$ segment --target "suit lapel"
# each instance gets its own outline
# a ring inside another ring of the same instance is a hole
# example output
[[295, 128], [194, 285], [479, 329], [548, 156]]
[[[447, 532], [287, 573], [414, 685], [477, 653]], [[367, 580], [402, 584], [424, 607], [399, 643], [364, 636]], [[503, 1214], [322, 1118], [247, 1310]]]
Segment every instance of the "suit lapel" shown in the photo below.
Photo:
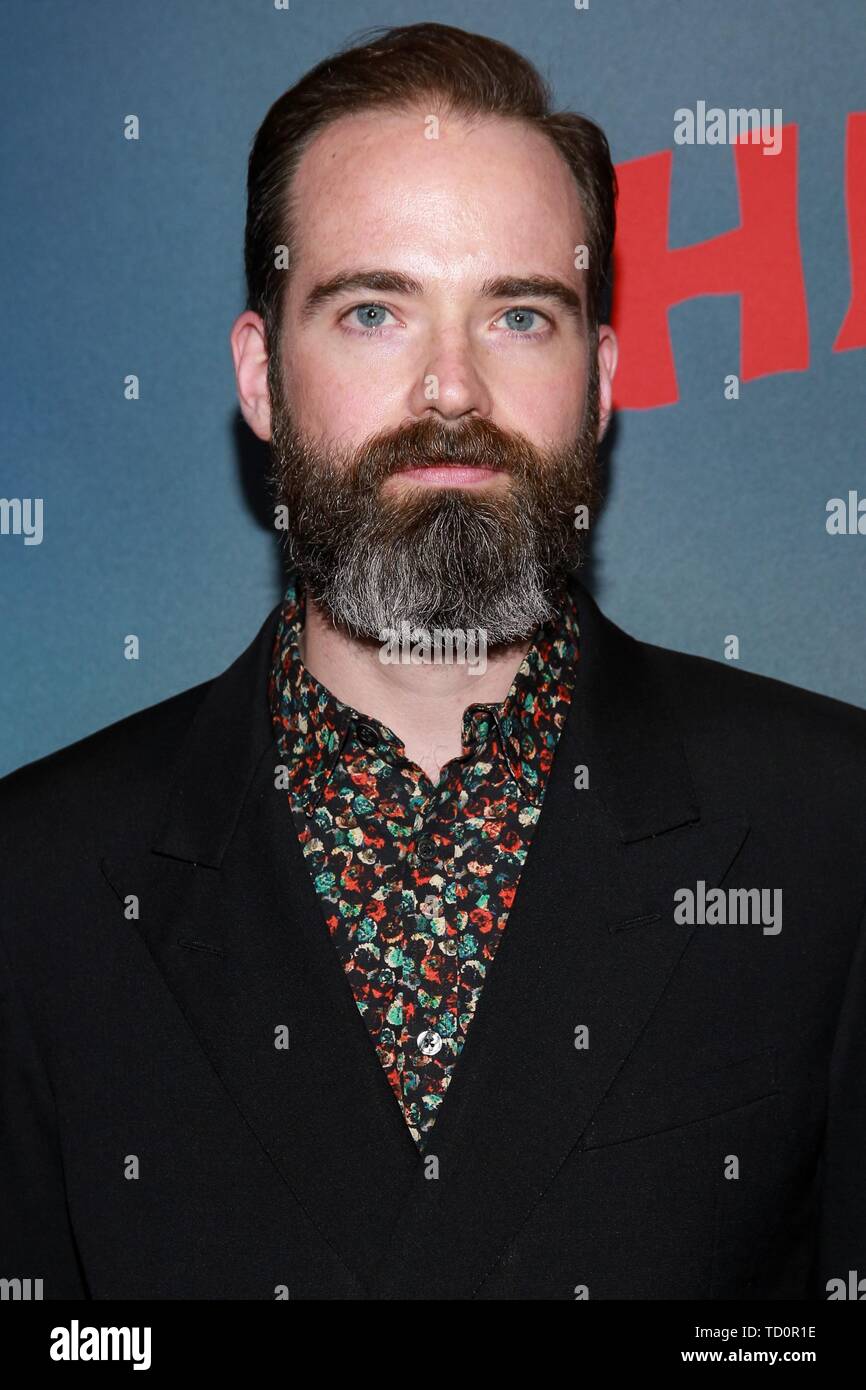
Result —
[[[419, 1171], [380, 1268], [383, 1297], [465, 1299], [476, 1292], [586, 1129], [595, 1110], [636, 1045], [695, 928], [673, 923], [674, 890], [703, 878], [709, 886], [722, 881], [749, 829], [742, 819], [702, 820], [674, 725], [655, 688], [645, 650], [603, 618], [589, 595], [577, 585], [582, 651], [574, 697], [557, 749], [541, 815], [506, 929], [426, 1153], [438, 1159], [438, 1178]], [[576, 765], [588, 767], [590, 790], [574, 789]], [[589, 1048], [575, 1048], [575, 1029], [588, 1028]]]
[[267, 672], [276, 620], [276, 609], [249, 650], [209, 689], [186, 742], [165, 819], [148, 850], [102, 866], [119, 897], [134, 892], [140, 898], [139, 930], [192, 1030], [238, 1110], [305, 1211], [370, 1296], [377, 1252], [396, 1218], [407, 1183], [418, 1164], [418, 1154], [338, 962], [298, 840], [285, 792], [273, 786], [279, 754], [271, 733], [266, 700]]

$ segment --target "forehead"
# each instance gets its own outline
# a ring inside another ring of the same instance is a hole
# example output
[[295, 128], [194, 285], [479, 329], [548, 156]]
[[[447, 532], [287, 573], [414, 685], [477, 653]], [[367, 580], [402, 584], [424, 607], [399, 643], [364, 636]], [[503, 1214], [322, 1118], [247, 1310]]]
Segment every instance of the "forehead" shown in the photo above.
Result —
[[496, 117], [470, 120], [464, 117], [439, 115], [437, 139], [428, 138], [431, 112], [420, 109], [407, 111], [370, 111], [339, 118], [320, 131], [303, 154], [294, 178], [292, 196], [298, 272], [312, 272], [362, 261], [452, 277], [496, 271], [572, 274], [575, 247], [586, 239], [578, 189], [566, 162], [546, 135], [524, 122]]

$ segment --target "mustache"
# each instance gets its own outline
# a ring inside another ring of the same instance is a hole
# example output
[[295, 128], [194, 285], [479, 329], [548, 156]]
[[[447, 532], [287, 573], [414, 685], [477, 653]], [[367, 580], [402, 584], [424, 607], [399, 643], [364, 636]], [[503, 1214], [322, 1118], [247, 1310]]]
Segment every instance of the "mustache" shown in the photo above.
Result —
[[355, 471], [370, 481], [379, 481], [406, 468], [421, 468], [445, 465], [496, 469], [519, 475], [538, 464], [538, 451], [523, 435], [507, 432], [482, 417], [470, 417], [458, 425], [449, 425], [429, 417], [419, 420], [410, 420], [393, 430], [383, 431], [367, 440], [355, 454]]

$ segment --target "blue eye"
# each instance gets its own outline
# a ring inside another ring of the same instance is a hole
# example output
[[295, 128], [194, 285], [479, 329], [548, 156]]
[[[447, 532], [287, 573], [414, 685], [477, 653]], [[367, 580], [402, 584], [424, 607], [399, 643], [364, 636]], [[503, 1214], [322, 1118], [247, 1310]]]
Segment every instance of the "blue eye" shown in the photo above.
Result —
[[375, 304], [366, 304], [357, 307], [352, 311], [356, 317], [356, 321], [363, 329], [374, 329], [382, 326], [386, 315], [390, 312], [383, 306]]
[[503, 316], [509, 329], [514, 332], [525, 333], [532, 329], [534, 320], [538, 317], [536, 311], [524, 308], [513, 308], [506, 311]]

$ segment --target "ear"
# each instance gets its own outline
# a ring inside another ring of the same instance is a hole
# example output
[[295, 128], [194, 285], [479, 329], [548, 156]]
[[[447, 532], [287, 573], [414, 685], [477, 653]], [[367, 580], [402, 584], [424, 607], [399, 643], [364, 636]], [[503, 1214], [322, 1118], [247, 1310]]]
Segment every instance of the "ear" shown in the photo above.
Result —
[[244, 311], [234, 323], [230, 335], [230, 344], [233, 358], [239, 404], [244, 419], [259, 439], [268, 442], [271, 436], [271, 407], [267, 376], [268, 357], [264, 324], [260, 316], [252, 311]]
[[597, 349], [599, 380], [599, 416], [598, 437], [599, 443], [607, 431], [612, 411], [612, 387], [618, 359], [618, 342], [611, 325], [601, 324], [598, 331], [598, 345]]

